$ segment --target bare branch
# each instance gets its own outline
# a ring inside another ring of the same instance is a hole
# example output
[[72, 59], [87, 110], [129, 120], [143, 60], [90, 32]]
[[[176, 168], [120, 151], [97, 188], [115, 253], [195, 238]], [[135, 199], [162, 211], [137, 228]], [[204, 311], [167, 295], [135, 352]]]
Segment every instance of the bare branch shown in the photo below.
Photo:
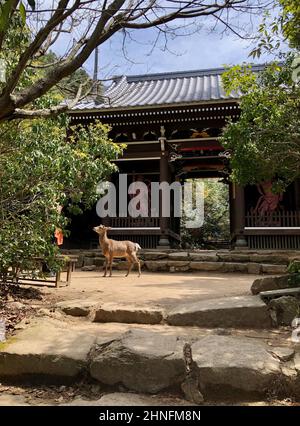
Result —
[[[153, 0], [58, 0], [53, 8], [48, 7], [30, 12], [30, 16], [37, 29], [30, 42], [18, 59], [17, 65], [12, 69], [0, 96], [0, 120], [19, 117], [44, 116], [43, 111], [23, 108], [45, 94], [53, 87], [58, 85], [61, 80], [70, 75], [82, 66], [96, 48], [112, 37], [116, 33], [122, 30], [125, 36], [132, 30], [155, 28], [158, 32], [154, 47], [159, 39], [160, 33], [165, 39], [164, 49], [168, 49], [167, 43], [169, 35], [174, 36], [183, 33], [182, 28], [187, 28], [186, 20], [192, 23], [191, 30], [199, 31], [198, 19], [210, 17], [210, 21], [219, 23], [227, 30], [242, 38], [249, 38], [249, 34], [241, 33], [235, 22], [228, 13], [233, 11], [237, 17], [240, 12], [252, 14], [262, 13], [270, 4], [271, 0], [165, 0], [161, 2]], [[60, 36], [66, 33], [72, 34], [64, 54], [56, 61], [51, 64], [41, 64], [34, 61], [49, 52], [50, 47], [61, 40]], [[24, 72], [29, 67], [44, 70], [44, 75], [30, 86], [25, 87], [20, 83]], [[57, 113], [64, 106], [50, 110], [46, 110], [45, 114]], [[177, 26], [171, 25], [176, 22], [181, 23]], [[19, 0], [14, 0], [17, 6]], [[123, 50], [126, 55], [125, 44]]]

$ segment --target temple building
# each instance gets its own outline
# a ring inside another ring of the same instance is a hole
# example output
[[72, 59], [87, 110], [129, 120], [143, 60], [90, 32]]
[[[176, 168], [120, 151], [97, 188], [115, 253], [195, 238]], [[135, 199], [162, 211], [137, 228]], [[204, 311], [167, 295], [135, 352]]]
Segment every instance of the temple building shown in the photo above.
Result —
[[[221, 154], [224, 150], [220, 143], [219, 138], [228, 118], [235, 120], [239, 118], [239, 93], [232, 93], [227, 96], [222, 87], [221, 78], [224, 68], [193, 71], [116, 77], [105, 91], [101, 100], [88, 100], [78, 105], [69, 112], [72, 124], [89, 123], [96, 119], [111, 126], [110, 137], [117, 143], [126, 143], [127, 147], [123, 156], [116, 161], [120, 173], [127, 173], [128, 185], [133, 182], [141, 181], [150, 187], [151, 182], [183, 182], [191, 178], [215, 178], [224, 179], [224, 172], [228, 166], [225, 158]], [[244, 188], [224, 180], [229, 190], [231, 246], [252, 249], [295, 249], [300, 247], [300, 180], [293, 183], [284, 194], [274, 197], [267, 183], [257, 186], [249, 186]], [[176, 247], [180, 242], [180, 219], [176, 217], [165, 217], [159, 212], [158, 217], [115, 217], [102, 219], [102, 223], [112, 227], [110, 234], [113, 238], [130, 239], [139, 243], [143, 248]], [[100, 220], [96, 213], [96, 208], [72, 219], [71, 234], [66, 244], [71, 248], [94, 248], [97, 244], [97, 236], [92, 232], [92, 227], [99, 224]], [[118, 184], [118, 175], [110, 177], [113, 183]], [[262, 66], [253, 66], [254, 71], [262, 70]]]

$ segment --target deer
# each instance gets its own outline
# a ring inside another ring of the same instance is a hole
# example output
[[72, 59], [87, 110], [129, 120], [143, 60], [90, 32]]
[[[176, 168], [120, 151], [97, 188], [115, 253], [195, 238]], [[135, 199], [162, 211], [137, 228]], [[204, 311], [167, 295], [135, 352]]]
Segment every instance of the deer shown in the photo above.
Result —
[[138, 264], [138, 278], [141, 274], [141, 269], [140, 262], [137, 256], [137, 251], [141, 249], [140, 245], [131, 241], [119, 241], [107, 238], [107, 231], [111, 230], [112, 228], [101, 225], [98, 226], [92, 229], [99, 235], [99, 243], [101, 247], [103, 254], [105, 258], [105, 269], [103, 277], [107, 277], [107, 272], [108, 266], [110, 271], [110, 278], [112, 275], [112, 266], [113, 258], [126, 258], [128, 262], [128, 270], [125, 276], [126, 277], [128, 276], [131, 270], [133, 264]]

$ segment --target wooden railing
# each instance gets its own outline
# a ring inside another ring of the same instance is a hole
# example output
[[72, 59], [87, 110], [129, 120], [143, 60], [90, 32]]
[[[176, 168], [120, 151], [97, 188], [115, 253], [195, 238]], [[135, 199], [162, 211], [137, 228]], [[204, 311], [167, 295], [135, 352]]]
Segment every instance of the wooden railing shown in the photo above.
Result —
[[252, 212], [248, 212], [245, 217], [245, 226], [248, 227], [300, 227], [300, 211], [277, 211], [270, 214], [266, 214], [260, 215], [262, 214]]
[[110, 221], [110, 226], [113, 228], [124, 228], [145, 227], [159, 227], [159, 218], [157, 217], [151, 218], [153, 217], [139, 217], [135, 218], [131, 217], [118, 217], [116, 218], [111, 218]]

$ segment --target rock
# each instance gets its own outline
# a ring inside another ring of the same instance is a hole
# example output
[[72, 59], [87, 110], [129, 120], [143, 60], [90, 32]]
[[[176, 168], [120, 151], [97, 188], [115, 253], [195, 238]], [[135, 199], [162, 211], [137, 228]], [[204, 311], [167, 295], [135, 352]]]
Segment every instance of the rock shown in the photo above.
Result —
[[168, 253], [164, 252], [160, 252], [158, 251], [156, 252], [146, 252], [142, 253], [142, 257], [146, 260], [155, 260], [164, 259], [168, 258]]
[[190, 270], [190, 269], [189, 265], [185, 266], [177, 266], [179, 267], [172, 266], [170, 267], [169, 272], [173, 272], [171, 273], [178, 272], [186, 272]]
[[260, 264], [258, 263], [248, 263], [247, 266], [248, 274], [254, 274], [259, 275], [261, 272], [262, 268]]
[[95, 258], [93, 257], [84, 257], [84, 267], [88, 266], [92, 266], [96, 265], [95, 260]]
[[188, 261], [179, 261], [181, 260], [174, 261], [176, 260], [170, 261], [170, 259], [167, 263], [168, 266], [171, 267], [188, 267], [190, 262]]
[[245, 273], [243, 272], [248, 272], [247, 264], [243, 263], [228, 262], [224, 262], [221, 270], [223, 271], [221, 272], [240, 272]]
[[208, 271], [217, 271], [222, 269], [223, 265], [223, 263], [221, 262], [201, 262], [191, 261], [190, 264], [190, 268], [191, 270]]
[[245, 263], [250, 261], [250, 255], [248, 254], [240, 253], [236, 253], [233, 251], [231, 252], [219, 252], [218, 251], [217, 256], [220, 261], [229, 262], [245, 262]]
[[218, 335], [225, 335], [223, 336], [231, 335], [232, 333], [230, 329], [218, 328], [215, 330], [215, 334]]
[[285, 347], [273, 347], [269, 352], [274, 356], [281, 361], [286, 362], [292, 360], [295, 354], [295, 350], [293, 348]]
[[[116, 269], [119, 270], [128, 270], [128, 262], [126, 261], [120, 261], [116, 263]], [[134, 269], [133, 267], [132, 270]]]
[[286, 273], [287, 269], [287, 266], [285, 265], [275, 265], [269, 264], [271, 265], [266, 264], [262, 264], [262, 273], [271, 274], [281, 274]]
[[264, 394], [272, 388], [272, 384], [276, 376], [281, 374], [280, 362], [269, 353], [267, 345], [258, 339], [248, 339], [243, 337], [223, 336], [219, 336], [209, 335], [199, 340], [192, 345], [193, 357], [199, 368], [199, 372], [201, 384], [204, 388], [204, 396], [209, 389], [219, 391], [223, 389], [228, 391], [228, 388], [234, 389], [246, 392], [254, 392]]
[[[119, 270], [127, 271], [128, 269], [128, 262], [126, 261], [120, 261], [116, 263], [116, 269]], [[136, 264], [132, 266], [132, 271], [134, 271], [138, 270], [138, 268]], [[142, 269], [145, 261], [140, 260], [140, 265]]]
[[242, 327], [265, 328], [270, 327], [271, 323], [267, 307], [260, 297], [250, 296], [238, 296], [234, 297], [227, 297], [215, 299], [202, 300], [188, 304], [180, 305], [174, 308], [168, 312], [165, 318], [166, 322], [170, 325], [181, 326], [218, 327]]
[[168, 262], [166, 261], [145, 261], [145, 265], [147, 269], [148, 270], [152, 272], [163, 271], [167, 271], [168, 269]]
[[108, 303], [102, 305], [95, 310], [94, 322], [112, 322], [127, 323], [150, 324], [157, 324], [161, 323], [163, 318], [163, 314], [161, 311], [153, 309], [149, 307], [143, 307], [141, 308], [133, 306], [125, 305], [123, 306], [119, 304]]
[[16, 310], [20, 310], [26, 308], [26, 305], [20, 302], [14, 301], [12, 302], [8, 302], [7, 304], [11, 309]]
[[79, 255], [78, 258], [77, 262], [76, 263], [75, 268], [82, 268], [84, 264], [84, 259], [83, 255]]
[[65, 314], [73, 316], [78, 317], [88, 316], [93, 309], [98, 305], [99, 305], [99, 301], [94, 301], [82, 300], [78, 300], [66, 301], [60, 302], [56, 304], [56, 307], [62, 310]]
[[[125, 386], [129, 390], [140, 392], [155, 393], [173, 386], [177, 387], [183, 383], [186, 390], [185, 367], [182, 355], [183, 342], [179, 341], [174, 335], [152, 332], [144, 330], [132, 330], [125, 335], [109, 344], [97, 346], [91, 354], [90, 375], [104, 384]], [[285, 373], [281, 371], [280, 361], [268, 352], [269, 346], [259, 339], [233, 336], [223, 336], [209, 335], [198, 339], [192, 344], [193, 360], [197, 365], [201, 389], [204, 393], [204, 397], [211, 392], [224, 392], [228, 395], [231, 390], [247, 393], [266, 394], [271, 391], [275, 381], [280, 377], [281, 381], [288, 384], [290, 380], [292, 369], [287, 366]]]
[[300, 352], [297, 352], [295, 356], [294, 361], [295, 368], [299, 376], [300, 379]]
[[270, 301], [268, 306], [271, 314], [272, 319], [275, 325], [279, 326], [280, 325], [291, 325], [293, 319], [299, 315], [299, 307], [300, 309], [299, 301], [295, 297], [291, 296], [283, 296], [278, 298], [277, 298]]
[[104, 263], [104, 256], [100, 257], [95, 257], [91, 260], [93, 260], [93, 264], [97, 266], [95, 267], [102, 267]]
[[144, 330], [131, 330], [121, 338], [112, 342], [108, 345], [103, 346], [99, 345], [91, 355], [90, 372], [91, 376], [96, 379], [105, 384], [110, 385], [122, 384], [128, 389], [140, 392], [155, 393], [174, 385], [178, 385], [182, 383], [185, 375], [185, 368], [180, 349], [180, 346], [175, 335], [161, 334]]
[[216, 252], [195, 252], [191, 252], [190, 254], [190, 258], [192, 261], [201, 262], [217, 262], [218, 260], [218, 258]]
[[189, 256], [188, 252], [175, 252], [173, 253], [169, 253], [168, 258], [169, 256], [170, 261], [187, 261], [189, 260]]
[[294, 281], [291, 275], [285, 275], [281, 276], [276, 276], [259, 278], [255, 280], [254, 281], [251, 287], [251, 290], [252, 294], [258, 294], [263, 291], [266, 291], [284, 289], [293, 286], [293, 281]]
[[251, 256], [250, 261], [253, 262], [271, 264], [278, 264], [276, 265], [277, 267], [279, 263], [286, 266], [289, 262], [289, 259], [288, 254], [275, 254], [272, 252], [268, 253], [270, 254], [263, 254], [253, 253]]
[[86, 252], [85, 251], [85, 256], [90, 257], [88, 256], [95, 257], [101, 257], [103, 256], [102, 249], [100, 248], [96, 250], [90, 250]]
[[83, 271], [94, 271], [96, 269], [96, 265], [91, 265], [89, 266], [84, 266], [80, 269]]
[[200, 377], [199, 370], [197, 363], [193, 360], [191, 344], [186, 342], [183, 348], [183, 357], [185, 364], [185, 372], [186, 376], [182, 384], [181, 383], [181, 388], [187, 400], [198, 405], [202, 404], [204, 402], [204, 398], [200, 390], [200, 385], [199, 381]]
[[50, 318], [39, 318], [27, 328], [18, 332], [17, 335], [10, 338], [0, 350], [0, 377], [14, 377], [20, 380], [24, 376], [40, 376], [56, 378], [60, 377], [69, 378], [75, 378], [85, 370], [88, 362], [88, 355], [92, 346], [96, 339], [94, 333], [87, 333], [85, 329], [75, 328], [58, 320], [54, 320]]

